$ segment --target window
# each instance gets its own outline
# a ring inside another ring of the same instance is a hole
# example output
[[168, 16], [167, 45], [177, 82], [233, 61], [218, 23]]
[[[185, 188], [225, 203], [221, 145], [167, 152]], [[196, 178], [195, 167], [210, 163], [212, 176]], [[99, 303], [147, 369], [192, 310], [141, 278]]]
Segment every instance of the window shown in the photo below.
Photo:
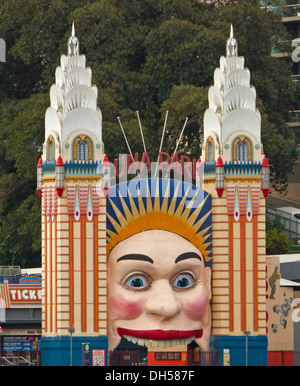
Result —
[[207, 140], [206, 145], [206, 162], [212, 162], [214, 159], [214, 142], [212, 138], [210, 136]]
[[47, 144], [47, 148], [46, 153], [47, 161], [54, 161], [55, 155], [55, 144], [54, 139], [51, 135], [48, 139]]
[[245, 162], [252, 161], [252, 145], [249, 139], [245, 137], [239, 137], [235, 139], [233, 143], [233, 147], [232, 151], [233, 161]]
[[85, 161], [92, 160], [93, 158], [93, 147], [92, 142], [87, 136], [81, 135], [74, 140], [73, 147], [73, 159], [79, 161]]
[[244, 161], [244, 162], [248, 161], [248, 147], [245, 141], [239, 141], [237, 144], [237, 161]]
[[88, 160], [88, 145], [86, 141], [84, 140], [80, 140], [77, 145], [77, 160], [84, 161]]

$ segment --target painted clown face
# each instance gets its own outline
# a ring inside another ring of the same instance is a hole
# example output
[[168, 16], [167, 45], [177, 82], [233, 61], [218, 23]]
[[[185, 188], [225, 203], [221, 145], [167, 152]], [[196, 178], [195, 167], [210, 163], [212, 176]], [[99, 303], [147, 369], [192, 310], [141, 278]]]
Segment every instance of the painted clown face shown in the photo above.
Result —
[[149, 230], [132, 236], [116, 245], [109, 254], [108, 261], [108, 328], [109, 350], [114, 350], [120, 342], [122, 336], [128, 340], [152, 348], [161, 348], [187, 344], [194, 340], [206, 352], [209, 348], [210, 327], [211, 321], [210, 311], [211, 287], [211, 269], [204, 266], [204, 260], [200, 251], [189, 241], [174, 233], [162, 230]]

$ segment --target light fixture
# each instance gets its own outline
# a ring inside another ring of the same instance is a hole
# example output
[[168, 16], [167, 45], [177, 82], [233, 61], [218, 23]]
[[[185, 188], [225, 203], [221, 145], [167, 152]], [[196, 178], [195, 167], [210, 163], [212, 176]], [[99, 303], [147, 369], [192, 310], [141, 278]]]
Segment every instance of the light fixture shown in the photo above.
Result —
[[221, 156], [220, 155], [215, 166], [216, 174], [216, 189], [218, 197], [222, 197], [224, 189], [225, 173], [225, 167], [222, 160]]
[[267, 198], [270, 190], [270, 165], [268, 164], [268, 160], [265, 156], [264, 158], [261, 167], [261, 174], [262, 178], [261, 183], [261, 187], [263, 194], [264, 197]]
[[41, 156], [36, 167], [37, 169], [37, 189], [36, 189], [38, 193], [40, 198], [42, 197], [42, 178], [43, 174], [42, 165], [42, 158]]
[[61, 155], [59, 155], [55, 167], [55, 176], [56, 182], [55, 186], [57, 193], [58, 196], [61, 197], [63, 193], [64, 189], [64, 172], [65, 166], [62, 159]]

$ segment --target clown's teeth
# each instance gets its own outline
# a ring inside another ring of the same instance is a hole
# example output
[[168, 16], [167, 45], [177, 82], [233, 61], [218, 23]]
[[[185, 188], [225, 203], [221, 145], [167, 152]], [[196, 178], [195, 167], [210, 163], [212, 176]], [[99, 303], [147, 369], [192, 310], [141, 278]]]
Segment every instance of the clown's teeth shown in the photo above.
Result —
[[169, 348], [178, 345], [187, 345], [195, 339], [195, 337], [186, 338], [186, 339], [165, 340], [153, 340], [137, 338], [132, 336], [127, 335], [123, 335], [124, 338], [133, 343], [137, 343], [141, 346], [145, 346], [149, 348]]

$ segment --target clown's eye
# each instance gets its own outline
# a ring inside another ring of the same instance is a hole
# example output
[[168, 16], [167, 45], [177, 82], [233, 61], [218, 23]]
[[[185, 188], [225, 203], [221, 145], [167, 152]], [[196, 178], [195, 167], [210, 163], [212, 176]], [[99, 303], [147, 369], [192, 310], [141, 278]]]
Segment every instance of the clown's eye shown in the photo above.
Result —
[[182, 289], [191, 287], [195, 282], [195, 279], [193, 275], [189, 273], [180, 273], [173, 279], [172, 284], [176, 289]]
[[125, 286], [130, 288], [133, 289], [145, 289], [149, 284], [149, 280], [145, 275], [141, 274], [133, 274], [128, 277], [124, 283]]

